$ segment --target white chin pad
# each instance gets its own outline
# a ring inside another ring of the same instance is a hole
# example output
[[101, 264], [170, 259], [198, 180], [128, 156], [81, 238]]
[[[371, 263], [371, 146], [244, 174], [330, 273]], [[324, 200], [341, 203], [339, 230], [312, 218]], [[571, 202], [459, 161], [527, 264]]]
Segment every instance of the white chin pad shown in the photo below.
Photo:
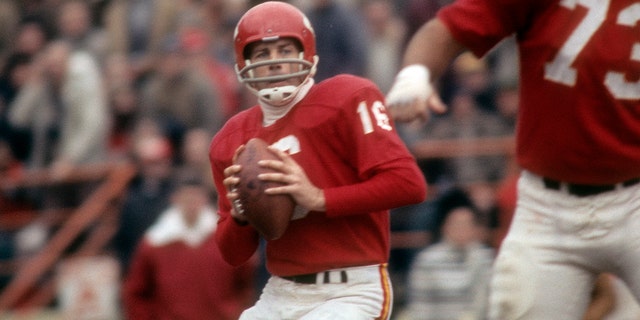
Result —
[[258, 94], [261, 99], [273, 105], [281, 105], [285, 104], [291, 100], [294, 96], [299, 87], [288, 85], [287, 86], [283, 86], [271, 88], [267, 88], [259, 90]]

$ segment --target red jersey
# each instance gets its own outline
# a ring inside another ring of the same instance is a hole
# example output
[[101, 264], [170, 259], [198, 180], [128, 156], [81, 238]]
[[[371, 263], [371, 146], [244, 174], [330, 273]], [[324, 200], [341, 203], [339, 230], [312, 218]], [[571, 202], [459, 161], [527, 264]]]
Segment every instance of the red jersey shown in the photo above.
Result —
[[438, 16], [448, 27], [454, 37], [478, 56], [482, 56], [505, 37], [515, 33], [519, 44], [520, 57], [521, 107], [517, 132], [517, 157], [521, 166], [539, 175], [574, 183], [607, 184], [640, 177], [640, 0], [622, 0], [583, 1], [578, 0], [460, 0], [440, 11]]
[[258, 247], [258, 234], [251, 226], [239, 226], [230, 216], [230, 205], [222, 182], [224, 178], [223, 170], [232, 164], [232, 156], [238, 147], [254, 137], [258, 137], [288, 152], [299, 165], [303, 167], [310, 181], [323, 190], [326, 200], [326, 212], [310, 212], [304, 219], [292, 220], [283, 237], [266, 243], [267, 269], [273, 274], [283, 276], [310, 273], [334, 268], [375, 264], [387, 262], [389, 254], [389, 209], [422, 201], [426, 194], [425, 181], [413, 157], [406, 148], [386, 114], [383, 95], [372, 82], [355, 76], [341, 75], [314, 85], [303, 99], [284, 116], [268, 127], [262, 127], [262, 108], [256, 106], [241, 112], [228, 121], [212, 140], [210, 155], [215, 183], [220, 194], [219, 201], [220, 218], [216, 238], [225, 258], [232, 264], [239, 264], [249, 258]]

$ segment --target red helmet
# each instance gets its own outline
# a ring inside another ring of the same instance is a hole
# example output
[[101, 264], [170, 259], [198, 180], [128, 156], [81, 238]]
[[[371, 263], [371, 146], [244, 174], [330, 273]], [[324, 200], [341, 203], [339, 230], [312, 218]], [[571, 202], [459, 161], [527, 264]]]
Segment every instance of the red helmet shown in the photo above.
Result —
[[313, 64], [316, 52], [314, 31], [308, 19], [302, 12], [292, 5], [283, 2], [275, 1], [270, 1], [255, 6], [246, 12], [239, 21], [234, 34], [234, 42], [236, 58], [238, 69], [243, 69], [246, 65], [245, 48], [251, 43], [259, 41], [271, 41], [281, 38], [287, 37], [296, 39], [300, 42], [304, 54], [303, 59]]
[[[314, 31], [307, 17], [297, 8], [287, 3], [276, 1], [270, 1], [255, 6], [246, 12], [241, 18], [236, 27], [234, 34], [234, 43], [236, 59], [236, 71], [239, 81], [243, 83], [263, 100], [278, 104], [286, 102], [296, 94], [300, 87], [285, 87], [278, 89], [266, 89], [261, 92], [255, 91], [251, 84], [256, 82], [282, 80], [286, 78], [299, 77], [311, 78], [315, 73], [318, 59], [316, 55], [315, 36]], [[299, 58], [263, 61], [251, 64], [245, 55], [249, 44], [261, 41], [275, 41], [282, 38], [292, 38], [298, 41], [302, 48]], [[302, 65], [301, 71], [290, 74], [270, 77], [254, 78], [252, 70], [260, 66], [278, 63], [296, 63]]]

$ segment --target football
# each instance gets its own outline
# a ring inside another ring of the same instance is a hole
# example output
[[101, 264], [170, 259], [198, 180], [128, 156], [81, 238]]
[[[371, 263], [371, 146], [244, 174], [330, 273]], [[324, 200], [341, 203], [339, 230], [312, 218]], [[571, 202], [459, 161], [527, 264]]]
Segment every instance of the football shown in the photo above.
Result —
[[267, 240], [274, 240], [280, 238], [284, 233], [288, 226], [294, 211], [295, 205], [293, 198], [289, 195], [269, 195], [264, 193], [264, 190], [280, 184], [275, 182], [261, 181], [257, 176], [262, 173], [274, 172], [270, 169], [258, 166], [258, 160], [278, 159], [276, 155], [267, 149], [268, 145], [265, 141], [257, 138], [253, 138], [246, 143], [244, 148], [237, 156], [235, 160], [235, 164], [240, 164], [242, 168], [238, 175], [240, 181], [236, 187], [239, 197], [234, 203], [234, 208], [240, 213], [244, 214], [247, 218], [250, 224]]

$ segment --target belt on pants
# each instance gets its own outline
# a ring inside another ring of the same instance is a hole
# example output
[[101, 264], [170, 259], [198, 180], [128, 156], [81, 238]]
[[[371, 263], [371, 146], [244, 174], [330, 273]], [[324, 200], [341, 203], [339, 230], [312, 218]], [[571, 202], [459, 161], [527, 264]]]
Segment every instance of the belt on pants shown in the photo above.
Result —
[[338, 271], [328, 271], [290, 276], [283, 276], [282, 278], [296, 283], [303, 284], [315, 284], [322, 283], [326, 284], [333, 283], [348, 283], [348, 276], [346, 270], [340, 270]]
[[627, 187], [635, 185], [640, 183], [640, 177], [632, 179], [616, 184], [599, 185], [579, 184], [568, 183], [555, 180], [548, 178], [544, 177], [542, 178], [545, 188], [555, 190], [560, 190], [565, 191], [570, 194], [580, 197], [584, 197], [598, 194], [614, 190], [619, 187]]

